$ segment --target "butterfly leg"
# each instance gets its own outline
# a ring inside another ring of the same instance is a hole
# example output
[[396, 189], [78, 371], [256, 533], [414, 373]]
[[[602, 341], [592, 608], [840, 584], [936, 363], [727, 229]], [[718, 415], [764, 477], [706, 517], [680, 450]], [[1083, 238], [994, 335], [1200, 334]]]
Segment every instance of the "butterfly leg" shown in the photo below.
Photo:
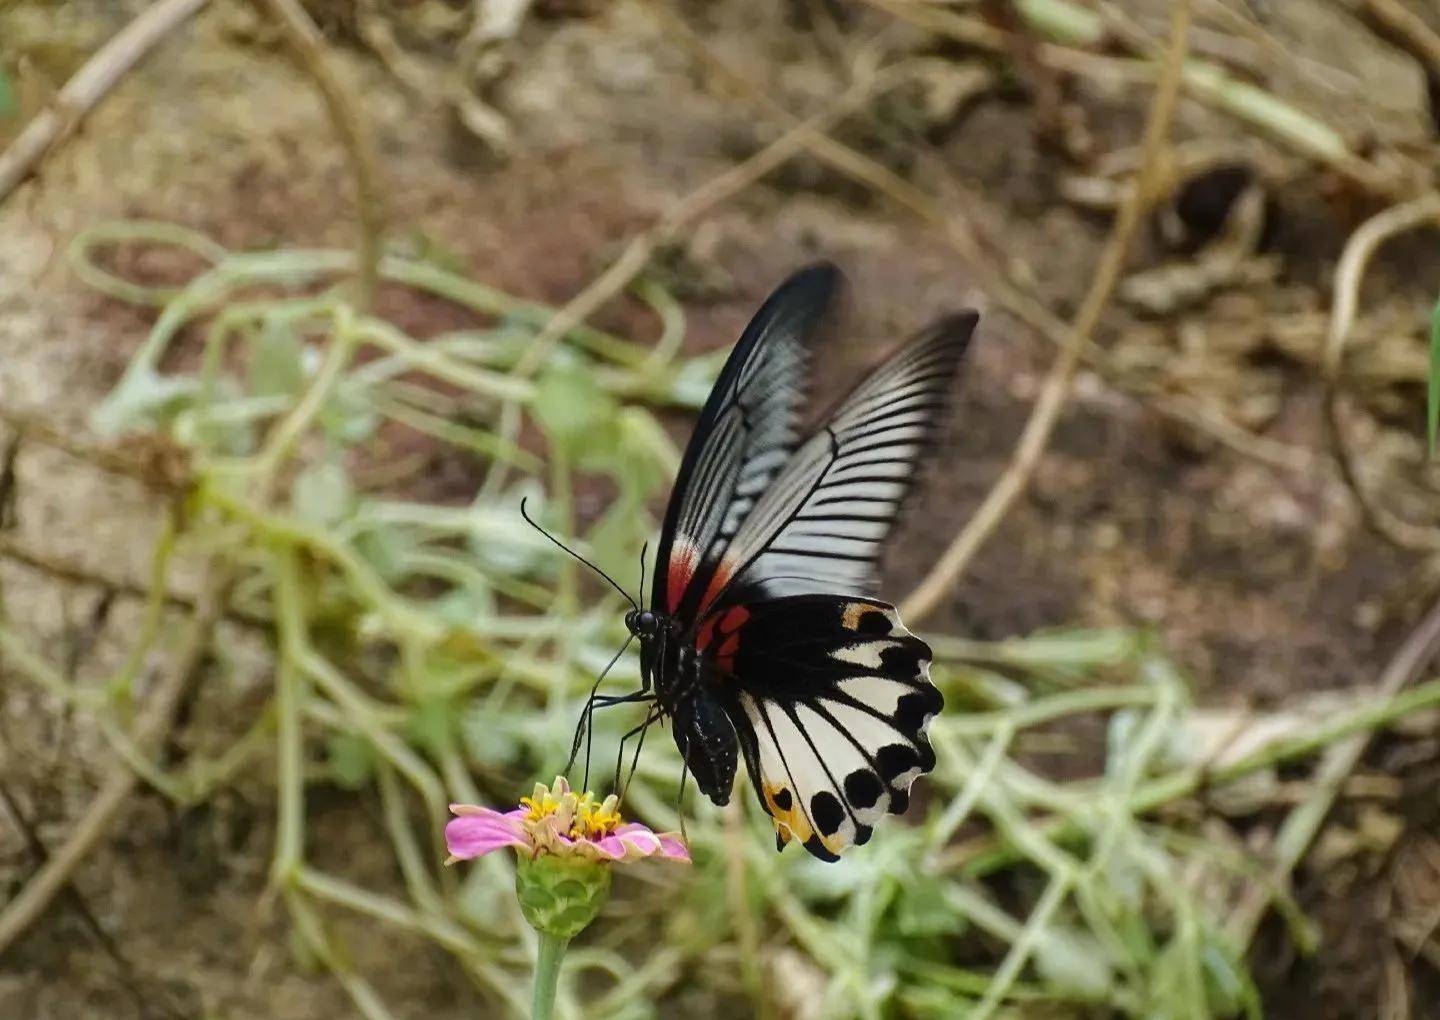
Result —
[[[592, 687], [581, 715], [572, 744], [572, 749], [562, 774], [568, 775], [575, 762], [583, 733], [588, 729], [593, 719], [593, 710], [598, 699], [614, 704], [616, 699], [599, 696], [597, 691], [610, 671], [628, 648], [634, 635], [626, 638], [625, 642], [600, 673]], [[589, 756], [587, 747], [586, 783], [588, 784], [588, 764]], [[625, 698], [634, 696], [622, 696], [621, 701]]]
[[[633, 776], [644, 741], [645, 736], [650, 726], [662, 717], [662, 710], [657, 706], [649, 711], [644, 721], [625, 734], [621, 739], [617, 758], [613, 789], [623, 802], [625, 792], [621, 785], [621, 780], [625, 751], [625, 744], [633, 737], [639, 737], [633, 758], [630, 775]], [[628, 780], [624, 786], [628, 787]]]
[[586, 747], [584, 773], [582, 788], [588, 788], [593, 746], [593, 714], [596, 709], [653, 700], [653, 695], [649, 691], [639, 690], [626, 695], [614, 696], [592, 696], [589, 700], [578, 724], [572, 746], [570, 759], [564, 772], [568, 774], [578, 754], [582, 738]]
[[682, 759], [682, 769], [677, 797], [676, 809], [679, 820], [681, 839], [688, 845], [688, 835], [686, 831], [685, 817], [683, 806], [688, 775], [689, 763], [688, 759]]

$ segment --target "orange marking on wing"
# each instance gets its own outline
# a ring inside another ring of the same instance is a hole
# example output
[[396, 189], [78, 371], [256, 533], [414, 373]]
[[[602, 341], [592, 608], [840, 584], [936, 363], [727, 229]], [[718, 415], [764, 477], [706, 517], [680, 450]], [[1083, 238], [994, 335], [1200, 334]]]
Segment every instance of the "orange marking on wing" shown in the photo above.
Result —
[[[771, 816], [778, 836], [782, 842], [787, 844], [791, 838], [797, 838], [802, 842], [809, 839], [813, 832], [804, 813], [795, 802], [793, 793], [782, 786], [763, 783], [763, 796], [767, 810]], [[790, 795], [790, 807], [781, 808], [777, 798], [782, 792]]]
[[736, 565], [732, 559], [725, 557], [717, 566], [700, 604], [699, 611], [703, 613], [724, 589], [733, 575]]

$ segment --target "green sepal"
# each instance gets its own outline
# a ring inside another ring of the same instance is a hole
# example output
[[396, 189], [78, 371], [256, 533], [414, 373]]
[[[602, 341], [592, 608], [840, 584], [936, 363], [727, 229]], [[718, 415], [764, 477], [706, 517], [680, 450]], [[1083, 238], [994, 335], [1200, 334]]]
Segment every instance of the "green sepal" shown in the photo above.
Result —
[[611, 869], [609, 865], [590, 858], [542, 853], [534, 859], [521, 855], [517, 861], [516, 890], [523, 916], [537, 932], [566, 939], [573, 938], [593, 921], [605, 904], [611, 887]]

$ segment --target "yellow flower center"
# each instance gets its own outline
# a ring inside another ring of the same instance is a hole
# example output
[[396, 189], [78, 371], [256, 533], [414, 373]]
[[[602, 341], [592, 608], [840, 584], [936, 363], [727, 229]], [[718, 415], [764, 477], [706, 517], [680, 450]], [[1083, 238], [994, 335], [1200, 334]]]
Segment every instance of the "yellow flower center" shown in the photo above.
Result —
[[576, 795], [563, 780], [558, 780], [553, 790], [538, 783], [533, 796], [522, 798], [520, 804], [526, 813], [523, 820], [527, 825], [535, 825], [555, 817], [569, 838], [596, 840], [612, 834], [622, 824], [617, 797], [611, 795], [598, 804], [591, 793]]
[[602, 838], [614, 832], [622, 822], [617, 809], [610, 805], [609, 798], [604, 804], [596, 805], [587, 798], [578, 807], [570, 835], [573, 839], [582, 837], [592, 839]]
[[554, 813], [560, 808], [560, 799], [546, 793], [538, 798], [526, 797], [521, 798], [520, 806], [528, 810], [524, 820], [528, 822], [537, 822]]

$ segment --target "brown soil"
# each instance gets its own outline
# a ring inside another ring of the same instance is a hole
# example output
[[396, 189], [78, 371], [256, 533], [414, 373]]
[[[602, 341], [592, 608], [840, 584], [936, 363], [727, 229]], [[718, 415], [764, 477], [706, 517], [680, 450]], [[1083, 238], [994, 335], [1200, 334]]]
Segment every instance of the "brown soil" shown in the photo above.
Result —
[[[1281, 472], [1182, 430], [1092, 374], [1084, 372], [1035, 481], [930, 628], [987, 639], [1069, 624], [1152, 627], [1189, 672], [1203, 701], [1270, 706], [1307, 692], [1369, 683], [1416, 615], [1427, 586], [1409, 579], [1416, 564], [1365, 531], [1331, 472]], [[241, 3], [217, 3], [134, 72], [0, 213], [0, 403], [76, 427], [123, 370], [150, 318], [87, 291], [68, 270], [62, 249], [78, 228], [114, 216], [175, 220], [236, 248], [350, 244], [354, 214], [344, 159], [310, 85]], [[776, 127], [706, 71], [641, 2], [547, 4], [515, 43], [521, 56], [493, 96], [520, 136], [520, 153], [500, 162], [460, 125], [440, 96], [411, 93], [336, 19], [337, 51], [379, 134], [391, 221], [452, 257], [478, 279], [525, 297], [561, 302], [591, 280], [633, 235], [682, 196], [774, 136]], [[351, 1015], [352, 1005], [332, 981], [297, 966], [280, 909], [261, 895], [273, 832], [271, 777], [253, 774], [197, 810], [177, 813], [154, 795], [137, 796], [67, 896], [0, 963], [0, 1016], [34, 1018], [202, 1016], [278, 1020]], [[835, 375], [939, 312], [969, 302], [986, 308], [961, 411], [893, 552], [888, 575], [897, 593], [916, 581], [1004, 467], [1052, 352], [1045, 342], [992, 304], [934, 229], [806, 157], [706, 216], [674, 253], [680, 276], [709, 281], [687, 304], [692, 350], [729, 344], [768, 287], [795, 264], [823, 254], [844, 264], [857, 291], [850, 345], [838, 348]], [[1302, 166], [1280, 198], [1273, 244], [1281, 275], [1157, 320], [1118, 305], [1099, 340], [1150, 347], [1162, 388], [1202, 369], [1219, 381], [1206, 397], [1252, 430], [1324, 454], [1315, 361], [1274, 339], [1274, 317], [1323, 313], [1330, 271], [1354, 219], [1321, 201], [1325, 175]], [[1109, 219], [1066, 202], [1061, 179], [1079, 169], [1040, 137], [1027, 83], [1011, 81], [983, 94], [948, 119], [906, 131], [872, 110], [840, 134], [933, 193], [966, 187], [966, 213], [992, 251], [1063, 315], [1083, 294]], [[1279, 930], [1267, 930], [1254, 955], [1272, 1017], [1373, 1017], [1386, 989], [1395, 875], [1405, 855], [1438, 840], [1433, 761], [1400, 767], [1378, 750], [1365, 769], [1401, 778], [1400, 796], [1380, 806], [1406, 823], [1400, 843], [1346, 857], [1340, 870], [1301, 873], [1298, 895], [1323, 928], [1320, 956], [1295, 960]], [[43, 847], [59, 843], [101, 779], [108, 752], [99, 736], [19, 683], [0, 688], [0, 898], [19, 888], [43, 853], [10, 822], [20, 815]], [[16, 543], [77, 562], [100, 575], [142, 583], [159, 512], [150, 494], [33, 444], [19, 458]], [[826, 34], [800, 14], [841, 9], [837, 30], [862, 38], [882, 17], [857, 5], [718, 0], [677, 5], [728, 63], [787, 109], [804, 114], [831, 96], [838, 71]], [[38, 644], [63, 650], [80, 684], [98, 684], [123, 658], [139, 607], [0, 559], [8, 613]], [[28, 57], [21, 98], [33, 105], [144, 3], [15, 3], [0, 11], [0, 62]], [[1387, 91], [1389, 118], [1365, 130], [1425, 140], [1418, 74], [1314, 0], [1272, 6], [1274, 35]], [[355, 958], [402, 1018], [476, 1016], [473, 994], [436, 949], [336, 916]], [[178, 750], [225, 746], [269, 683], [256, 633], [230, 634], [240, 666], [227, 685], [203, 687], [178, 737]], [[348, 876], [380, 888], [401, 888], [391, 862], [364, 835], [380, 826], [376, 804], [316, 791], [311, 806]], [[1431, 236], [1389, 250], [1372, 275], [1368, 304], [1400, 321], [1434, 296], [1440, 252]], [[1384, 472], [1415, 457], [1423, 411], [1417, 379], [1369, 390], [1366, 421]], [[1101, 153], [1134, 143], [1143, 97], [1080, 81], [1071, 98]], [[470, 323], [454, 306], [387, 287], [379, 309], [419, 337]], [[1440, 1017], [1440, 983], [1427, 959], [1401, 955], [1412, 1017]], [[1180, 108], [1179, 136], [1239, 138], [1237, 126], [1189, 102]], [[596, 322], [640, 338], [657, 328], [643, 308], [619, 301]], [[1315, 105], [1339, 123], [1373, 111], [1322, 91]], [[1302, 100], [1314, 84], [1285, 64], [1270, 85]], [[127, 268], [164, 280], [176, 267], [122, 251]], [[1413, 347], [1419, 333], [1376, 327], [1375, 346]], [[437, 492], [465, 491], [464, 467], [436, 482]], [[1364, 804], [1346, 804], [1338, 824], [1353, 825]], [[414, 44], [433, 70], [447, 59]]]

